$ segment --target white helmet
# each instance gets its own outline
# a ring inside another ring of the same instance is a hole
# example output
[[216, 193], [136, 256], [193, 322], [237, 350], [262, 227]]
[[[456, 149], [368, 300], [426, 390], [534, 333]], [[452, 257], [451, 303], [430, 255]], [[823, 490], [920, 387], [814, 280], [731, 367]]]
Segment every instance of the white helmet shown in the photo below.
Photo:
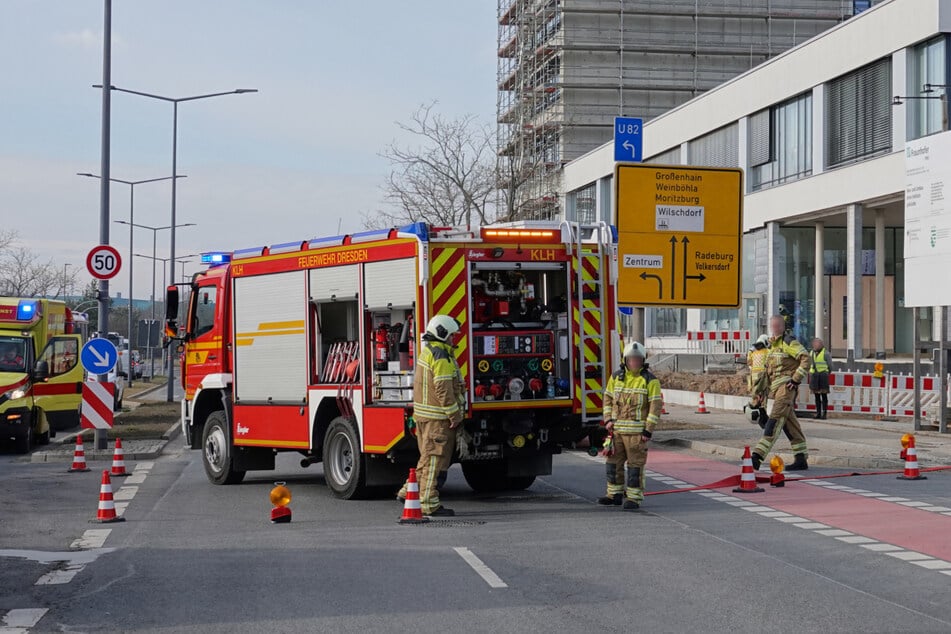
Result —
[[646, 348], [640, 343], [635, 341], [630, 343], [624, 348], [623, 355], [625, 359], [632, 357], [639, 357], [646, 360]]
[[769, 343], [770, 337], [766, 334], [762, 334], [757, 338], [756, 343], [758, 343], [768, 347], [770, 342]]
[[429, 322], [426, 327], [426, 333], [435, 339], [441, 342], [447, 342], [451, 336], [460, 330], [460, 324], [453, 318], [446, 315], [435, 315]]

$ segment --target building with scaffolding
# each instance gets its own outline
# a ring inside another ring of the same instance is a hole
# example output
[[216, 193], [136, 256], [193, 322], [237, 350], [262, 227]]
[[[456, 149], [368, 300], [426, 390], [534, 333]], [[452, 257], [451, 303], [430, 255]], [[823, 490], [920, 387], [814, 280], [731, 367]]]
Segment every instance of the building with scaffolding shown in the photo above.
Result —
[[846, 19], [874, 3], [868, 0], [498, 0], [498, 147], [506, 214], [511, 218], [548, 219], [560, 214], [561, 166], [611, 139], [614, 116], [637, 116], [649, 120], [783, 52]]

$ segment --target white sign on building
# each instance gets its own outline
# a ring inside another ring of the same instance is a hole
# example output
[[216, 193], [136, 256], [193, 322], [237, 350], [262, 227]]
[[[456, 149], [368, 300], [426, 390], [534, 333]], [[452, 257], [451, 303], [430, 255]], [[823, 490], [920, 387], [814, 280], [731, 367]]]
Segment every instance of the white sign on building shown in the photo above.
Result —
[[905, 150], [906, 175], [904, 256], [905, 266], [905, 291], [904, 306], [909, 307], [951, 306], [951, 286], [944, 277], [951, 268], [951, 202], [948, 198], [951, 194], [951, 132], [944, 132], [906, 143]]

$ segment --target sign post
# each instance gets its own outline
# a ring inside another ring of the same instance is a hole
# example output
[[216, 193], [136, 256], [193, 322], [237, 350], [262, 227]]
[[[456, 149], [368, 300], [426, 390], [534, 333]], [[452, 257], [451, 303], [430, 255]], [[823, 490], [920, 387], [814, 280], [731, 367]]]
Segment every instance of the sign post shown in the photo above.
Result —
[[742, 170], [698, 167], [679, 167], [637, 164], [618, 164], [615, 169], [615, 195], [619, 236], [618, 303], [631, 305], [725, 308], [737, 308], [741, 302], [742, 220]]

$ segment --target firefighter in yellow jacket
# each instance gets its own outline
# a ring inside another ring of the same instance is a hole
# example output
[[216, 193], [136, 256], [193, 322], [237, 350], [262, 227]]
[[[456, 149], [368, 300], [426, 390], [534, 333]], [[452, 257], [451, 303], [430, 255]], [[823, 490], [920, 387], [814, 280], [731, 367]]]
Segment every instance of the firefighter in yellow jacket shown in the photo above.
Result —
[[[645, 471], [649, 441], [660, 418], [662, 407], [661, 387], [659, 380], [648, 370], [644, 345], [634, 341], [624, 348], [624, 366], [611, 376], [605, 389], [603, 412], [606, 429], [613, 434], [613, 453], [607, 457], [606, 467], [607, 485], [606, 496], [598, 499], [598, 503], [604, 505], [623, 505], [623, 510], [637, 510], [643, 498]], [[625, 462], [627, 466], [627, 475], [625, 480]]]
[[770, 320], [770, 339], [766, 367], [757, 387], [757, 394], [761, 397], [768, 394], [771, 407], [763, 435], [752, 454], [753, 465], [756, 470], [772, 449], [780, 432], [787, 431], [794, 457], [794, 463], [787, 466], [787, 470], [808, 470], [808, 453], [806, 440], [796, 415], [793, 404], [800, 384], [808, 375], [811, 362], [809, 353], [794, 337], [785, 335], [785, 322], [781, 316], [773, 316]]
[[[461, 327], [456, 320], [444, 315], [437, 315], [431, 319], [422, 338], [424, 344], [416, 362], [414, 386], [414, 413], [420, 457], [416, 470], [419, 484], [420, 504], [424, 515], [452, 517], [455, 511], [442, 506], [438, 497], [437, 482], [440, 473], [448, 469], [455, 448], [457, 429], [463, 420], [465, 409], [465, 393], [458, 364], [456, 360], [452, 340]], [[399, 495], [404, 498], [406, 490], [405, 483]]]

